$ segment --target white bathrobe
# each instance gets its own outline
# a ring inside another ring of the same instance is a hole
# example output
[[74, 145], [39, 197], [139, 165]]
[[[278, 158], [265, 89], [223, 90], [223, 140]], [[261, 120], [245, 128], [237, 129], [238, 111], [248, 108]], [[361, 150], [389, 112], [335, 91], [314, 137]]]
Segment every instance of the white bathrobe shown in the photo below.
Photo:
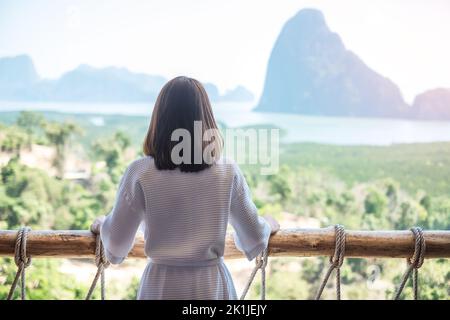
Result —
[[243, 174], [235, 163], [223, 159], [201, 172], [186, 173], [179, 170], [156, 170], [153, 158], [148, 156], [134, 161], [127, 169], [121, 180], [114, 207], [101, 226], [101, 236], [107, 256], [111, 263], [117, 264], [122, 262], [132, 248], [135, 236], [141, 222], [144, 226], [145, 244], [145, 253], [150, 258], [141, 280], [137, 299], [236, 299], [237, 296], [231, 276], [223, 260], [225, 238], [228, 222], [233, 226], [236, 246], [244, 253], [248, 260], [252, 260], [266, 248], [270, 234], [270, 226], [258, 215]]

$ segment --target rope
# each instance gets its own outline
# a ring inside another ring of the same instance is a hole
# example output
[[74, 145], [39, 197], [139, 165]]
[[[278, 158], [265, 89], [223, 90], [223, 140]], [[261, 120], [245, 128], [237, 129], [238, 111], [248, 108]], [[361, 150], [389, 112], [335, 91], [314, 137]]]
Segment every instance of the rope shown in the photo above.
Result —
[[413, 272], [413, 288], [414, 300], [418, 300], [418, 270], [423, 264], [425, 255], [426, 247], [425, 238], [424, 238], [422, 229], [418, 227], [414, 227], [410, 229], [414, 236], [414, 241], [415, 243], [413, 256], [411, 258], [407, 258], [407, 269], [403, 275], [401, 282], [395, 294], [394, 299], [398, 300], [412, 272]]
[[321, 284], [315, 298], [317, 300], [319, 300], [333, 270], [336, 269], [336, 292], [337, 300], [341, 300], [341, 285], [340, 268], [342, 265], [344, 260], [345, 250], [346, 235], [344, 227], [338, 224], [334, 226], [335, 232], [335, 248], [334, 255], [329, 259], [330, 263], [329, 267]]
[[25, 270], [27, 267], [31, 265], [31, 256], [27, 256], [26, 249], [26, 245], [27, 241], [28, 233], [31, 229], [28, 227], [21, 227], [18, 231], [15, 244], [14, 255], [15, 255], [14, 260], [17, 267], [18, 268], [14, 279], [7, 297], [7, 300], [12, 300], [14, 293], [20, 278], [21, 282], [21, 299], [24, 300], [26, 299], [26, 289], [25, 285], [26, 281]]
[[258, 270], [260, 269], [261, 271], [261, 300], [265, 300], [266, 288], [266, 271], [265, 269], [267, 265], [268, 261], [268, 248], [267, 248], [256, 258], [255, 262], [255, 266], [251, 273], [246, 285], [240, 298], [240, 300], [244, 300], [255, 277]]
[[99, 234], [97, 234], [96, 237], [95, 261], [97, 267], [97, 271], [89, 290], [86, 297], [86, 301], [90, 299], [95, 288], [99, 278], [100, 278], [101, 294], [101, 300], [105, 300], [105, 269], [109, 267], [110, 264], [106, 257], [103, 245]]

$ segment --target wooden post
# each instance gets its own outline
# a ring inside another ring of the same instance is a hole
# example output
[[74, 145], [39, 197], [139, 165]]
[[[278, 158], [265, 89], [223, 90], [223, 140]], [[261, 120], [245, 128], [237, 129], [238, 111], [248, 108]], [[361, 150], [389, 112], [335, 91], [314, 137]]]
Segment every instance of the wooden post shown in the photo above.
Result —
[[[95, 237], [90, 231], [69, 230], [41, 231], [29, 231], [27, 246], [27, 252], [34, 257], [86, 258], [94, 256], [95, 248]], [[414, 248], [414, 240], [411, 231], [352, 231], [347, 231], [346, 250], [346, 257], [375, 257], [406, 258], [412, 255]], [[331, 227], [319, 229], [287, 229], [281, 230], [270, 239], [269, 252], [270, 256], [329, 256], [333, 254], [335, 241], [334, 236], [334, 229]], [[450, 231], [423, 231], [426, 242], [426, 258], [450, 258]], [[17, 231], [9, 230], [0, 230], [0, 256], [14, 256], [14, 247]], [[231, 259], [244, 258], [243, 254], [235, 247], [232, 235], [227, 235], [225, 249], [225, 259]], [[135, 244], [128, 257], [133, 258], [144, 258], [144, 241], [142, 235], [136, 237]]]

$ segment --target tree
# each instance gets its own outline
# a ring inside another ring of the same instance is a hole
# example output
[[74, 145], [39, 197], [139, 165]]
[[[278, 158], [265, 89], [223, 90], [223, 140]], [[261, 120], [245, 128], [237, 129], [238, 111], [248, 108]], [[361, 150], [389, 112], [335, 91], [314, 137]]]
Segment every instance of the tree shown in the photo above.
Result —
[[33, 136], [36, 134], [37, 130], [41, 129], [45, 122], [45, 120], [42, 114], [30, 111], [21, 111], [16, 121], [17, 126], [23, 129], [27, 135], [27, 145], [30, 149], [33, 141]]
[[399, 212], [399, 216], [395, 222], [395, 229], [408, 229], [415, 225], [420, 221], [426, 220], [427, 214], [426, 210], [421, 206], [414, 201], [405, 201], [400, 204]]
[[112, 138], [105, 139], [99, 140], [94, 143], [92, 147], [94, 154], [94, 158], [105, 161], [108, 172], [114, 182], [118, 181], [119, 177], [122, 173], [123, 166], [125, 161], [123, 156], [125, 151], [131, 144], [131, 142], [127, 135], [121, 131], [117, 131]]
[[14, 153], [16, 157], [20, 157], [21, 151], [26, 143], [27, 139], [26, 135], [20, 128], [12, 126], [2, 130], [0, 137], [0, 150], [3, 152], [7, 152]]
[[284, 202], [285, 201], [287, 201], [290, 197], [292, 193], [288, 178], [289, 174], [289, 172], [288, 168], [283, 166], [279, 171], [277, 174], [268, 176], [267, 180], [270, 184], [270, 190], [271, 194], [279, 196], [280, 200]]
[[386, 207], [387, 201], [386, 196], [381, 193], [377, 190], [373, 189], [371, 189], [365, 198], [364, 203], [365, 213], [370, 214], [372, 214], [378, 218], [381, 218], [382, 214]]
[[81, 128], [77, 124], [70, 122], [66, 121], [62, 123], [54, 122], [47, 122], [44, 127], [46, 136], [48, 140], [56, 149], [56, 153], [54, 161], [54, 165], [57, 170], [58, 177], [62, 179], [64, 175], [67, 149], [67, 146], [71, 138], [76, 135], [82, 133]]
[[435, 197], [429, 200], [424, 200], [425, 196], [421, 201], [421, 205], [425, 208], [428, 213], [426, 216], [426, 220], [422, 222], [426, 228], [431, 229], [437, 229], [450, 230], [450, 198], [443, 196], [438, 196], [440, 197]]
[[426, 210], [429, 212], [431, 209], [431, 197], [429, 195], [425, 195], [421, 198], [420, 203], [420, 205]]
[[385, 194], [388, 200], [388, 207], [390, 212], [393, 212], [397, 206], [398, 196], [398, 187], [395, 182], [391, 179], [389, 179], [386, 183], [386, 192]]

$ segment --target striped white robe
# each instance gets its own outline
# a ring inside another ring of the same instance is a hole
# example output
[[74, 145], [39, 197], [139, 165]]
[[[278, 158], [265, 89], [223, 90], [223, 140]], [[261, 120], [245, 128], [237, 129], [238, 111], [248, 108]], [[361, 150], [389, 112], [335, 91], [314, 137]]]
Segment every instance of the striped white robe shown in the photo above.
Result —
[[250, 261], [254, 259], [267, 245], [270, 234], [270, 227], [265, 220], [257, 215], [257, 210], [251, 199], [249, 188], [241, 171], [235, 163], [223, 160], [200, 172], [186, 173], [179, 170], [157, 170], [153, 158], [148, 156], [134, 161], [127, 169], [121, 180], [114, 207], [103, 223], [100, 232], [107, 256], [111, 263], [117, 264], [122, 262], [132, 248], [137, 230], [141, 222], [145, 227], [145, 251], [149, 261], [141, 279], [137, 299], [236, 299], [237, 297], [232, 278], [223, 260], [226, 230], [228, 222], [233, 226], [235, 243]]

